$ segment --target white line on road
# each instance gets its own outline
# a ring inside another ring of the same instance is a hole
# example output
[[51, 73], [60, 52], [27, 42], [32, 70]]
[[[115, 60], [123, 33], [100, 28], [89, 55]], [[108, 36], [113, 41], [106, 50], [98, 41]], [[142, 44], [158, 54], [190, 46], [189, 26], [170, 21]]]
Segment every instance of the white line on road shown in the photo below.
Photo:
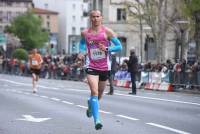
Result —
[[87, 107], [82, 105], [75, 105], [78, 107], [82, 108], [87, 109]]
[[37, 94], [32, 94], [35, 96], [40, 96]]
[[59, 90], [59, 88], [50, 87], [39, 85], [38, 86], [38, 87], [48, 89]]
[[103, 111], [104, 110], [99, 110], [99, 112], [106, 114], [113, 114], [111, 112]]
[[62, 101], [63, 103], [73, 105], [74, 103], [66, 101]]
[[[29, 84], [18, 82], [13, 81], [4, 79], [0, 79], [2, 81], [10, 82], [10, 83], [18, 85], [31, 86], [32, 88], [32, 84]], [[40, 85], [38, 85], [38, 87], [47, 89], [51, 89], [58, 90], [60, 88], [48, 87]]]
[[123, 115], [117, 115], [115, 116], [127, 119], [135, 121], [140, 119], [130, 117]]
[[[99, 112], [106, 114], [113, 114], [111, 112], [103, 111], [104, 110], [99, 110]], [[87, 109], [88, 107], [81, 105], [75, 105], [78, 107], [82, 108]]]
[[24, 92], [25, 95], [30, 95], [30, 93]]
[[39, 96], [42, 98], [48, 98], [50, 97], [44, 96]]
[[89, 92], [89, 90], [74, 89], [70, 88], [71, 89], [67, 88], [69, 89], [63, 89], [69, 91], [84, 92]]
[[60, 99], [54, 97], [49, 99], [56, 101], [60, 101]]
[[[168, 130], [174, 132], [181, 134], [190, 134], [190, 133], [176, 129], [161, 125], [153, 123], [146, 123], [146, 124], [157, 127]], [[134, 121], [140, 120], [139, 119], [123, 115], [117, 114], [119, 115], [115, 115], [115, 116], [126, 119]], [[62, 99], [60, 99], [53, 97], [49, 99], [56, 101], [61, 101], [61, 102], [67, 104], [73, 105], [75, 104], [74, 103], [66, 101], [62, 101], [60, 100]], [[160, 100], [159, 98], [153, 98], [138, 96], [133, 96], [136, 97], [149, 99]], [[105, 114], [113, 114], [113, 113], [101, 110], [98, 111]], [[50, 98], [47, 96], [40, 96], [36, 94], [33, 94], [34, 96], [38, 96], [42, 98]], [[76, 106], [82, 108], [87, 109], [87, 107], [82, 105], [74, 105]], [[22, 93], [21, 91], [11, 90], [11, 91], [15, 92]], [[125, 95], [116, 93], [114, 94], [120, 95], [127, 96]], [[23, 94], [27, 94], [27, 95], [31, 93], [25, 93]], [[166, 100], [162, 99], [162, 100], [167, 101], [168, 101], [170, 100]], [[179, 101], [178, 101], [179, 103], [181, 102]], [[171, 99], [170, 102], [171, 101], [172, 101]]]
[[135, 95], [133, 96], [134, 95], [129, 95], [117, 93], [114, 94], [116, 95], [123, 96], [127, 96], [132, 97], [139, 98], [152, 100], [156, 100], [170, 102], [179, 103], [183, 104], [196, 105], [200, 106], [200, 103], [188, 102], [175, 100], [171, 100], [158, 98], [148, 97]]
[[146, 123], [146, 124], [157, 127], [161, 128], [174, 132], [181, 134], [190, 134], [190, 133], [183, 131], [179, 130], [169, 127], [157, 124], [153, 123]]
[[22, 93], [22, 91], [15, 91], [18, 93]]

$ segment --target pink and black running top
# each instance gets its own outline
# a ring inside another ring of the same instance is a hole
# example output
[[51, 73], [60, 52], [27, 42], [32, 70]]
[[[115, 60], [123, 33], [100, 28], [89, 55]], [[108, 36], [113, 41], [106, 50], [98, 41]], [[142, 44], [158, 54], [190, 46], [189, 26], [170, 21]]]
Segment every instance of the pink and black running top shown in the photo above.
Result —
[[109, 54], [110, 53], [106, 51], [106, 52], [99, 49], [98, 45], [101, 44], [105, 45], [105, 47], [109, 47], [109, 41], [106, 37], [106, 30], [104, 26], [103, 25], [100, 29], [99, 33], [96, 34], [92, 33], [91, 29], [86, 29], [84, 32], [85, 39], [86, 43], [86, 48], [87, 54], [86, 67], [89, 68], [97, 70], [104, 71], [110, 70], [111, 66]]

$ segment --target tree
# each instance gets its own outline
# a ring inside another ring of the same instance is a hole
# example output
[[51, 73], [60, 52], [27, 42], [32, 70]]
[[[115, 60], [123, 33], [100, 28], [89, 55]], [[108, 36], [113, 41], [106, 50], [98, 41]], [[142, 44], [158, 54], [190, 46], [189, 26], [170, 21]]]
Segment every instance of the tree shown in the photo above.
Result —
[[25, 49], [19, 48], [15, 50], [12, 55], [13, 55], [13, 57], [17, 58], [19, 60], [25, 60], [25, 62], [28, 58], [28, 53]]
[[49, 41], [48, 40], [48, 33], [43, 30], [41, 26], [42, 22], [42, 20], [37, 16], [32, 13], [33, 12], [28, 11], [28, 12], [20, 16], [16, 17], [12, 23], [11, 22], [11, 26], [9, 26], [6, 28], [6, 32], [8, 32], [12, 33], [19, 38], [22, 44], [22, 47], [27, 50], [30, 50], [34, 48], [40, 48], [44, 46], [45, 42]]
[[[177, 0], [170, 0], [172, 1], [164, 0], [136, 0], [136, 4], [135, 2], [126, 2], [126, 5], [128, 5], [128, 8], [130, 12], [130, 15], [139, 20], [139, 22], [143, 22], [139, 25], [144, 25], [146, 24], [151, 27], [152, 36], [153, 36], [155, 42], [156, 48], [156, 57], [157, 62], [163, 62], [164, 58], [165, 51], [164, 48], [166, 39], [166, 35], [172, 24], [173, 26], [177, 18], [176, 8]], [[136, 13], [134, 13], [132, 9], [132, 12], [131, 10], [133, 7], [136, 11]]]
[[196, 42], [196, 49], [197, 47], [196, 51], [197, 57], [200, 61], [200, 0], [184, 0], [183, 7], [184, 14], [185, 16], [190, 18], [191, 22], [193, 22], [195, 31], [194, 32], [194, 38]]

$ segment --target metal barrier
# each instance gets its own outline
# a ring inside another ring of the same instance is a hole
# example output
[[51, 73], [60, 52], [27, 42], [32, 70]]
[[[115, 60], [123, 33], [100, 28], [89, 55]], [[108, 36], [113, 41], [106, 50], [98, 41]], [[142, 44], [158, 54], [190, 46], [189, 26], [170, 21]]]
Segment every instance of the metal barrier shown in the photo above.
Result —
[[[174, 89], [180, 88], [187, 89], [200, 89], [200, 71], [198, 72], [177, 72], [170, 71], [162, 72], [152, 72], [142, 71], [137, 74], [137, 81], [139, 81], [141, 85], [149, 84], [153, 84], [157, 87], [159, 86], [154, 84], [159, 84], [168, 83], [173, 86]], [[127, 83], [131, 81], [130, 74], [126, 71], [118, 71], [115, 75], [115, 79], [114, 77], [115, 82], [119, 83], [120, 86], [126, 85], [127, 88]]]

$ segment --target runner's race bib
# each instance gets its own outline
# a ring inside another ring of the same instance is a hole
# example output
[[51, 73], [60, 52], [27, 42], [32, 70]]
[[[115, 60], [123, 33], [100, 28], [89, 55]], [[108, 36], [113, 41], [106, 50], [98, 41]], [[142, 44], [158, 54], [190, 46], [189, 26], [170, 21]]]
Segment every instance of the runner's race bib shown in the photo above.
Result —
[[104, 59], [106, 57], [105, 52], [99, 49], [100, 48], [94, 48], [96, 49], [91, 49], [91, 59], [93, 60], [97, 60]]
[[32, 61], [32, 65], [38, 65], [38, 62], [37, 61], [33, 59]]

